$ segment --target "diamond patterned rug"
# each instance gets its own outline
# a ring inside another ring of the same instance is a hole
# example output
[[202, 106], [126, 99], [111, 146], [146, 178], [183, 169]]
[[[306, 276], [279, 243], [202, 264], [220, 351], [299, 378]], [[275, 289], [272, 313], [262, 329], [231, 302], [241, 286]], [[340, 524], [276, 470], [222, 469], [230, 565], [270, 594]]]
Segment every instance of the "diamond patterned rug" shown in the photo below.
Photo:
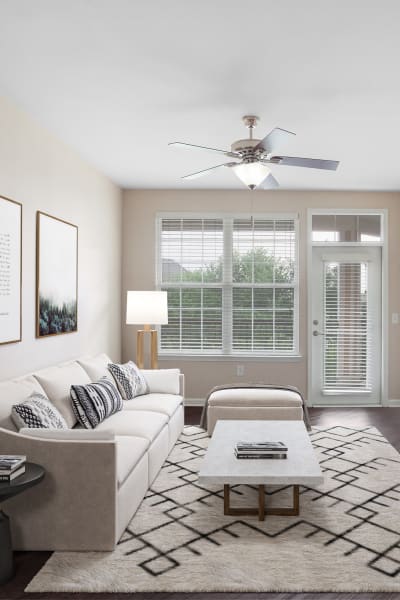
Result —
[[[325, 429], [314, 427], [311, 437], [325, 477], [325, 483], [317, 489], [300, 487], [300, 515], [296, 517], [269, 516], [261, 523], [254, 517], [223, 516], [223, 492], [219, 486], [200, 486], [197, 482], [197, 472], [208, 443], [207, 433], [196, 427], [187, 427], [113, 553], [54, 553], [25, 590], [31, 592], [207, 592], [229, 591], [260, 592], [276, 591], [299, 592], [321, 592], [400, 591], [400, 455], [374, 427], [355, 429], [336, 425]], [[257, 488], [241, 485], [233, 488], [231, 498], [235, 505], [257, 504]], [[291, 488], [282, 487], [267, 490], [266, 505], [290, 505]]]

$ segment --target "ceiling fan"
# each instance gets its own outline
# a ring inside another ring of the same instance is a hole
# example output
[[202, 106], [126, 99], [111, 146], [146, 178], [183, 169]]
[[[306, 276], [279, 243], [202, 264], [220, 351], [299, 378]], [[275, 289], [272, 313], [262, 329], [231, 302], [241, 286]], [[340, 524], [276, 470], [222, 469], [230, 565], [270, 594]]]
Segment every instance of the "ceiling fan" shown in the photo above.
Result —
[[244, 125], [249, 129], [249, 138], [235, 141], [231, 146], [231, 150], [223, 150], [181, 142], [172, 142], [168, 145], [185, 149], [198, 149], [215, 152], [236, 160], [235, 162], [226, 162], [182, 177], [185, 181], [203, 176], [221, 167], [231, 168], [242, 182], [252, 190], [256, 188], [267, 189], [275, 189], [279, 187], [279, 183], [271, 173], [270, 165], [280, 165], [293, 166], [335, 171], [339, 165], [338, 161], [287, 156], [275, 154], [296, 134], [278, 127], [273, 129], [262, 139], [253, 139], [253, 130], [257, 125], [258, 117], [251, 115], [247, 115], [243, 117]]

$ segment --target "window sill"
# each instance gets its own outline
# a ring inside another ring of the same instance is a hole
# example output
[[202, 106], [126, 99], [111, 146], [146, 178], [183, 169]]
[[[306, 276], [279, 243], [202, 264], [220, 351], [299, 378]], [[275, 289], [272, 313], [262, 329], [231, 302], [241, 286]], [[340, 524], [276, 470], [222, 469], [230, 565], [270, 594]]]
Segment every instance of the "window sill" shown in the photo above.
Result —
[[342, 388], [341, 389], [333, 390], [322, 390], [322, 395], [325, 396], [341, 396], [345, 395], [354, 396], [360, 396], [371, 395], [372, 391], [372, 390], [369, 389], [365, 390], [358, 390]]
[[267, 356], [269, 355], [250, 355], [246, 354], [236, 355], [222, 355], [200, 354], [196, 355], [192, 354], [159, 354], [158, 357], [159, 362], [166, 361], [171, 361], [206, 362], [237, 362], [241, 361], [254, 362], [294, 362], [302, 360], [303, 356], [299, 354], [281, 355]]

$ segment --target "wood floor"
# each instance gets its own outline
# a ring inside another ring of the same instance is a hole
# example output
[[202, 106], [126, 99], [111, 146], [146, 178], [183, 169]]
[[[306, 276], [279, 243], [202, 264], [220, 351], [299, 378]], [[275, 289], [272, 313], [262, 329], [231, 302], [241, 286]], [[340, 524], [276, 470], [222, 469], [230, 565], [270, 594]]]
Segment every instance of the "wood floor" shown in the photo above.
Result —
[[[400, 600], [400, 594], [395, 593], [367, 594], [340, 594], [328, 593], [318, 594], [268, 593], [228, 594], [220, 593], [198, 594], [159, 593], [117, 594], [77, 594], [61, 593], [25, 594], [24, 588], [49, 557], [51, 553], [43, 552], [18, 552], [16, 556], [16, 574], [13, 580], [0, 588], [0, 600], [15, 600], [19, 599], [30, 600], [64, 600], [68, 599], [81, 600], [154, 600], [202, 600], [206, 595], [206, 600], [333, 600], [338, 598], [342, 600]], [[318, 426], [329, 426], [334, 424], [361, 426], [372, 425], [378, 428], [398, 451], [400, 451], [400, 408], [334, 408], [310, 409], [311, 424]], [[198, 424], [200, 416], [200, 407], [186, 407], [185, 412], [185, 423], [190, 424]]]

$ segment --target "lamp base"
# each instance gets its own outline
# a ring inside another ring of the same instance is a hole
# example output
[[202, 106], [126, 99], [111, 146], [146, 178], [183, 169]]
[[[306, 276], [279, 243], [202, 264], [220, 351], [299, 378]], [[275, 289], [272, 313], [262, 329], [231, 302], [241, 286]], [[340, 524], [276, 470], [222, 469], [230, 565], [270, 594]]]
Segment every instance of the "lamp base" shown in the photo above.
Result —
[[150, 369], [158, 369], [158, 362], [157, 349], [158, 345], [157, 340], [157, 330], [151, 329], [150, 325], [144, 325], [144, 328], [137, 331], [137, 352], [136, 356], [137, 360], [137, 365], [140, 369], [144, 369], [144, 338], [145, 334], [150, 334]]

